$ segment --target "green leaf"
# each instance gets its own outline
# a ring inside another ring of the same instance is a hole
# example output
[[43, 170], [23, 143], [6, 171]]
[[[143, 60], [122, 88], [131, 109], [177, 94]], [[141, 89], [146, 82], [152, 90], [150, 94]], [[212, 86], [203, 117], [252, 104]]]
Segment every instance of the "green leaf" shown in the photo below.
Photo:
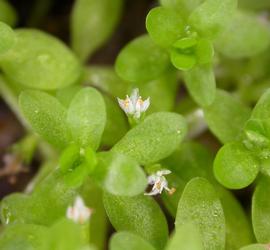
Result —
[[122, 10], [123, 2], [122, 0], [102, 0], [98, 1], [92, 0], [76, 0], [73, 9], [71, 19], [71, 35], [72, 47], [73, 49], [81, 60], [81, 61], [85, 61], [94, 51], [102, 46], [108, 39], [112, 34], [120, 18]]
[[202, 241], [202, 237], [199, 230], [195, 225], [189, 224], [184, 224], [180, 226], [179, 226], [177, 230], [168, 242], [167, 246], [164, 250], [177, 250], [181, 249], [194, 250], [204, 250]]
[[168, 47], [170, 46], [183, 35], [184, 31], [184, 23], [181, 16], [180, 17], [179, 13], [174, 10], [170, 8], [158, 7], [156, 7], [149, 12], [146, 19], [146, 28], [151, 38], [159, 45], [163, 47]]
[[214, 50], [213, 45], [211, 41], [207, 39], [200, 39], [197, 44], [195, 53], [196, 53], [198, 64], [202, 65], [212, 63], [214, 55]]
[[196, 64], [197, 60], [196, 56], [194, 54], [186, 53], [182, 53], [182, 51], [178, 49], [173, 48], [170, 53], [170, 58], [172, 63], [177, 69], [185, 71], [191, 70]]
[[29, 90], [22, 92], [19, 98], [19, 104], [22, 111], [24, 115], [31, 125], [36, 132], [49, 142], [58, 148], [62, 148], [70, 143], [70, 133], [66, 123], [66, 111], [65, 107], [61, 105], [59, 101], [55, 98], [48, 94], [40, 91]]
[[243, 104], [226, 91], [221, 90], [217, 90], [216, 95], [215, 101], [209, 106], [204, 108], [204, 115], [207, 123], [210, 129], [217, 138], [224, 144], [233, 141], [238, 138], [246, 122], [249, 118], [251, 113], [249, 108]]
[[177, 92], [178, 83], [177, 78], [177, 72], [173, 70], [172, 70], [158, 78], [158, 79], [145, 83], [139, 83], [133, 88], [138, 87], [143, 98], [144, 97], [150, 97], [151, 101], [151, 105], [149, 107], [147, 111], [148, 115], [150, 113], [162, 111], [171, 111], [173, 108], [175, 103]]
[[48, 34], [44, 33], [44, 32], [32, 29], [20, 29], [15, 32], [17, 36], [17, 40], [14, 47], [8, 51], [5, 55], [0, 58], [0, 64], [5, 74], [14, 81], [27, 87], [46, 90], [51, 90], [65, 87], [75, 82], [79, 77], [81, 73], [81, 68], [75, 57], [67, 47], [62, 42]]
[[269, 47], [270, 41], [270, 33], [267, 25], [260, 21], [257, 16], [251, 13], [238, 11], [234, 17], [232, 22], [218, 38], [215, 43], [217, 50], [221, 52], [224, 55], [230, 58], [237, 59], [254, 56], [264, 51]]
[[98, 91], [93, 88], [88, 87], [81, 90], [76, 94], [71, 103], [67, 112], [67, 122], [71, 130], [74, 140], [79, 143], [82, 147], [86, 147], [91, 146], [95, 151], [99, 146], [106, 122], [106, 110], [104, 101], [101, 95]]
[[46, 242], [46, 248], [48, 249], [59, 250], [63, 249], [68, 250], [79, 250], [84, 249], [88, 250], [87, 246], [88, 242], [87, 241], [87, 236], [84, 234], [88, 234], [88, 228], [84, 228], [80, 225], [75, 223], [72, 221], [65, 218], [63, 218], [58, 221], [50, 228], [48, 238]]
[[226, 26], [231, 23], [231, 18], [234, 14], [237, 7], [237, 0], [206, 0], [193, 11], [189, 18], [189, 24], [202, 35], [211, 38], [215, 38], [219, 33], [223, 31]]
[[268, 246], [267, 245], [259, 244], [251, 244], [253, 245], [249, 245], [241, 248], [240, 250], [268, 250]]
[[270, 179], [267, 175], [258, 180], [259, 181], [256, 188], [252, 198], [252, 222], [254, 231], [256, 238], [259, 243], [269, 243], [270, 241], [270, 226], [269, 222], [270, 218], [270, 202], [269, 198], [270, 186]]
[[246, 213], [239, 202], [232, 193], [216, 184], [215, 187], [217, 192], [218, 192], [222, 205], [224, 213], [226, 226], [226, 250], [234, 250], [251, 243], [254, 242], [254, 238], [253, 231], [251, 225], [250, 220], [247, 216]]
[[151, 197], [147, 197], [143, 195], [133, 197], [115, 196], [105, 192], [103, 201], [106, 211], [111, 223], [117, 231], [129, 231], [136, 234], [140, 236], [149, 242], [158, 249], [162, 249], [166, 243], [168, 236], [168, 228], [166, 219], [160, 208], [157, 204]]
[[0, 239], [0, 249], [3, 250], [45, 250], [46, 246], [47, 228], [39, 225], [23, 224], [16, 224], [5, 228], [3, 232], [1, 232]]
[[123, 48], [117, 58], [115, 67], [117, 72], [119, 76], [125, 80], [133, 82], [142, 81], [149, 81], [154, 79], [158, 77], [168, 68], [169, 64], [169, 57], [166, 51], [154, 43], [149, 36], [145, 35], [139, 37], [132, 41]]
[[[16, 38], [15, 34], [11, 28], [3, 22], [0, 21], [0, 34], [1, 38], [0, 45], [0, 55], [6, 52], [11, 48], [13, 47], [16, 42]], [[1, 5], [1, 1], [0, 3]]]
[[228, 188], [235, 189], [240, 189], [246, 187], [252, 183], [256, 177], [259, 171], [259, 164], [256, 158], [240, 143], [236, 142], [232, 142], [224, 145], [218, 152], [215, 159], [214, 164], [214, 172], [217, 179], [221, 184]]
[[203, 2], [205, 1], [203, 0], [160, 0], [161, 4], [161, 5], [175, 9], [179, 13], [186, 19], [188, 18], [193, 11], [195, 9]]
[[261, 97], [254, 108], [252, 112], [251, 118], [256, 119], [262, 120], [264, 119], [268, 119], [270, 116], [270, 89], [268, 89]]
[[176, 228], [176, 233], [181, 227], [181, 226], [187, 223], [192, 223], [198, 227], [202, 236], [203, 243], [204, 249], [222, 250], [225, 249], [225, 220], [223, 211], [221, 203], [216, 192], [213, 187], [206, 179], [198, 177], [191, 180], [186, 186], [179, 202], [178, 207], [175, 224]]
[[118, 152], [125, 154], [130, 156], [143, 165], [154, 163], [170, 155], [177, 147], [184, 138], [186, 134], [187, 129], [185, 120], [182, 116], [174, 113], [164, 112], [159, 112], [153, 114], [149, 116], [140, 124], [131, 130], [114, 146], [112, 150]]
[[14, 8], [10, 5], [8, 1], [4, 0], [1, 0], [0, 3], [0, 21], [5, 23], [12, 27], [14, 27], [17, 21], [17, 15]]
[[115, 233], [110, 240], [109, 247], [110, 250], [128, 250], [126, 249], [133, 250], [140, 250], [138, 249], [145, 250], [155, 250], [155, 248], [150, 244], [142, 238], [135, 234], [133, 234], [129, 232], [117, 232], [119, 233]]
[[107, 116], [106, 125], [104, 129], [104, 132], [101, 140], [101, 144], [103, 145], [112, 147], [115, 144], [123, 137], [128, 130], [128, 123], [124, 112], [120, 109], [118, 104], [116, 101], [105, 95], [103, 96], [106, 106], [106, 112]]
[[190, 94], [197, 103], [202, 106], [207, 106], [212, 104], [215, 99], [216, 91], [216, 85], [214, 73], [211, 65], [200, 65], [195, 67], [191, 70], [184, 73], [185, 80], [186, 86]]
[[98, 165], [95, 172], [93, 174], [99, 181], [106, 190], [112, 194], [116, 195], [125, 196], [134, 196], [139, 194], [143, 192], [147, 185], [147, 180], [145, 175], [143, 171], [137, 162], [131, 158], [121, 154], [114, 152], [103, 152], [98, 155]]
[[118, 76], [115, 71], [112, 67], [104, 66], [90, 66], [85, 69], [84, 76], [84, 82], [91, 85], [112, 96], [115, 97], [125, 96], [128, 92], [130, 84]]

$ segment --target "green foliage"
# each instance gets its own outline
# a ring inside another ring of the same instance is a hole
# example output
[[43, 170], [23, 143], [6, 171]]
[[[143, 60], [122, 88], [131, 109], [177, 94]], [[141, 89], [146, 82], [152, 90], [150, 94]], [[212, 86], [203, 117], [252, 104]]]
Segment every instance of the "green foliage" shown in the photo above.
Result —
[[169, 66], [169, 60], [168, 53], [163, 49], [159, 47], [153, 42], [149, 36], [144, 35], [138, 38], [126, 45], [117, 57], [115, 69], [119, 76], [128, 81], [132, 82], [153, 80], [163, 73]]
[[234, 14], [237, 7], [237, 0], [205, 0], [202, 4], [197, 7], [192, 13], [189, 18], [189, 24], [194, 28], [202, 35], [211, 38], [215, 38], [219, 33], [223, 31], [226, 26], [231, 22], [231, 18]]
[[206, 179], [202, 178], [194, 178], [187, 184], [184, 190], [178, 205], [175, 224], [176, 228], [176, 232], [183, 225], [187, 223], [192, 223], [198, 227], [202, 236], [203, 243], [204, 249], [225, 249], [225, 220], [223, 211], [221, 203], [218, 196], [213, 187]]
[[259, 244], [251, 244], [253, 245], [246, 246], [240, 249], [241, 250], [267, 250], [267, 245]]
[[2, 223], [6, 225], [11, 224], [23, 223], [28, 224], [51, 225], [65, 214], [68, 205], [72, 203], [77, 193], [76, 187], [70, 186], [67, 182], [67, 178], [73, 174], [69, 173], [64, 176], [60, 171], [56, 170], [43, 180], [40, 184], [31, 195], [28, 195], [17, 193], [8, 196], [1, 201], [0, 214]]
[[0, 47], [0, 55], [6, 52], [13, 47], [16, 42], [16, 36], [12, 29], [7, 25], [3, 22], [0, 21], [0, 34], [1, 38]]
[[168, 180], [171, 185], [176, 188], [177, 191], [172, 196], [165, 194], [162, 195], [162, 199], [166, 207], [173, 216], [176, 214], [178, 203], [185, 186], [190, 180], [196, 177], [202, 177], [208, 179], [215, 187], [215, 189], [221, 201], [224, 213], [226, 225], [226, 249], [238, 249], [238, 248], [253, 242], [253, 236], [251, 226], [245, 213], [245, 212], [236, 198], [228, 191], [217, 184], [212, 172], [213, 155], [200, 144], [187, 142], [189, 143], [184, 143], [170, 156], [161, 163], [168, 168], [174, 173], [172, 177], [168, 176]]
[[171, 239], [170, 239], [166, 248], [166, 250], [177, 250], [181, 248], [182, 249], [197, 250], [204, 250], [201, 237], [202, 238], [198, 229], [195, 225], [189, 224], [182, 224], [173, 235]]
[[103, 201], [108, 216], [112, 224], [117, 231], [129, 231], [134, 233], [140, 236], [146, 240], [150, 243], [157, 249], [161, 249], [165, 246], [168, 236], [168, 229], [167, 222], [163, 213], [158, 205], [152, 198], [141, 195], [132, 197], [118, 196], [113, 195], [105, 192]]
[[183, 16], [186, 20], [190, 15], [204, 0], [160, 0], [161, 4], [167, 7], [173, 8], [176, 9], [179, 14], [180, 12], [182, 17]]
[[[159, 0], [161, 6], [155, 6], [147, 15], [145, 24], [147, 33], [134, 38], [134, 32], [122, 40], [121, 34], [126, 34], [126, 24], [121, 27], [108, 46], [109, 55], [96, 53], [112, 36], [123, 10], [130, 10], [130, 6], [145, 6], [138, 3], [124, 5], [124, 0], [75, 0], [70, 19], [72, 51], [57, 38], [38, 30], [25, 28], [13, 30], [17, 18], [14, 9], [4, 0], [0, 0], [0, 66], [2, 74], [0, 78], [0, 94], [25, 127], [27, 136], [5, 151], [0, 176], [11, 181], [20, 180], [18, 187], [23, 184], [28, 175], [22, 173], [30, 170], [29, 178], [39, 165], [38, 173], [28, 184], [24, 192], [11, 194], [2, 198], [0, 205], [0, 217], [2, 224], [0, 239], [0, 250], [100, 250], [108, 248], [112, 250], [179, 250], [229, 250], [268, 249], [270, 240], [269, 228], [270, 210], [269, 196], [270, 188], [270, 125], [269, 55], [268, 4], [265, 0], [257, 1], [239, 0], [240, 9], [237, 9], [237, 0]], [[21, 28], [23, 23], [52, 30], [60, 37], [66, 39], [65, 33], [51, 25], [52, 18], [44, 18], [53, 2], [42, 0], [36, 3], [27, 20], [18, 20]], [[96, 63], [107, 63], [116, 58], [115, 65], [83, 65], [89, 58]], [[123, 23], [137, 17], [131, 10], [123, 16]], [[253, 189], [251, 224], [249, 213], [249, 191]], [[239, 189], [251, 186], [235, 196], [227, 189]], [[6, 130], [6, 116], [3, 116], [2, 131], [13, 131], [13, 126]], [[219, 144], [209, 133], [209, 129], [223, 145]], [[112, 226], [116, 231], [109, 240]], [[9, 137], [7, 132], [3, 140], [4, 145]], [[236, 198], [241, 195], [241, 204]], [[126, 95], [133, 92], [139, 95]]]
[[106, 115], [105, 104], [101, 95], [98, 91], [92, 88], [84, 88], [78, 92], [72, 100], [67, 113], [67, 122], [72, 132], [73, 137], [76, 142], [83, 147], [91, 146], [95, 151], [99, 146], [102, 134], [103, 133], [106, 121]]
[[81, 69], [77, 60], [73, 54], [62, 42], [48, 34], [38, 30], [30, 29], [19, 29], [15, 31], [17, 39], [15, 45], [5, 55], [0, 58], [0, 65], [5, 74], [14, 81], [27, 87], [46, 90], [51, 90], [67, 86], [75, 82], [81, 74]]
[[113, 235], [110, 241], [110, 250], [127, 250], [125, 249], [133, 250], [137, 250], [141, 249], [146, 250], [154, 250], [155, 248], [141, 237], [135, 234], [133, 234], [129, 232], [118, 232]]
[[47, 230], [44, 226], [27, 224], [16, 224], [8, 227], [3, 231], [0, 237], [0, 248], [3, 250], [22, 250], [26, 249], [33, 250], [35, 249], [40, 250], [44, 249], [45, 250], [46, 242], [43, 240], [46, 238], [47, 234]]
[[269, 243], [270, 239], [269, 223], [268, 223], [270, 216], [270, 203], [268, 195], [270, 190], [270, 180], [268, 176], [265, 176], [260, 179], [253, 195], [252, 200], [252, 222], [254, 231], [256, 238], [259, 243]]
[[209, 65], [201, 65], [203, 66], [198, 66], [189, 71], [185, 72], [185, 80], [187, 88], [194, 99], [198, 103], [203, 106], [207, 106], [214, 102], [216, 91], [216, 85], [214, 73], [212, 67]]
[[98, 155], [99, 162], [95, 172], [93, 174], [99, 181], [107, 192], [109, 192], [112, 194], [122, 196], [133, 196], [137, 195], [141, 193], [146, 189], [147, 181], [144, 173], [136, 161], [131, 158], [116, 152], [103, 152]]
[[[172, 44], [182, 36], [184, 32], [184, 24], [182, 19], [180, 15], [175, 10], [167, 8], [161, 7], [156, 7], [149, 12], [147, 17], [146, 20], [146, 27], [149, 34], [154, 41], [159, 45], [163, 47], [168, 47]], [[159, 34], [166, 34], [166, 36], [162, 35]], [[166, 20], [166, 22], [163, 21]]]
[[243, 188], [247, 186], [253, 182], [257, 175], [259, 170], [259, 163], [257, 160], [246, 148], [243, 144], [237, 142], [233, 142], [225, 145], [219, 150], [215, 159], [214, 166], [214, 170], [215, 176], [219, 182], [223, 184], [226, 188], [237, 189]]
[[215, 43], [217, 49], [224, 55], [230, 58], [240, 58], [251, 57], [264, 51], [269, 47], [270, 39], [270, 33], [266, 24], [260, 21], [254, 14], [246, 12], [242, 12], [238, 11], [234, 17], [231, 24], [226, 27], [225, 31], [221, 33]]
[[17, 15], [14, 8], [10, 5], [8, 1], [4, 0], [1, 0], [0, 3], [0, 21], [5, 23], [13, 27], [14, 27], [17, 21]]
[[184, 138], [186, 134], [187, 127], [184, 118], [180, 115], [174, 113], [164, 112], [159, 112], [153, 114], [149, 116], [140, 124], [131, 130], [114, 146], [112, 150], [118, 152], [125, 154], [132, 157], [141, 164], [145, 165], [149, 164], [154, 163], [170, 155], [177, 147]]
[[24, 115], [31, 125], [35, 131], [43, 137], [52, 144], [59, 148], [66, 146], [69, 142], [71, 138], [69, 129], [66, 123], [66, 119], [67, 113], [65, 108], [58, 100], [47, 93], [35, 90], [29, 90], [21, 93], [19, 100], [20, 107]]
[[221, 90], [217, 90], [215, 101], [209, 106], [204, 108], [204, 115], [208, 126], [213, 133], [223, 144], [236, 140], [244, 126], [246, 122], [249, 118], [251, 114], [250, 109], [243, 104], [241, 102], [225, 91]]
[[[72, 47], [80, 59], [82, 61], [86, 61], [89, 55], [90, 55], [97, 49], [103, 45], [106, 41], [112, 34], [119, 20], [122, 8], [123, 2], [122, 0], [113, 0], [115, 1], [105, 0], [98, 1], [92, 0], [77, 0], [74, 5], [71, 18], [71, 35]], [[106, 17], [106, 22], [103, 21]]]

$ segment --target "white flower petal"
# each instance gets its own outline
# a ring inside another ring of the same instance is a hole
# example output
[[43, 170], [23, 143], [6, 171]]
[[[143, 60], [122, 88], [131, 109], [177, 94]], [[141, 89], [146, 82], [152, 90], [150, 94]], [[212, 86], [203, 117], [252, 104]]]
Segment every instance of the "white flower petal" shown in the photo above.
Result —
[[150, 104], [150, 97], [149, 97], [144, 101], [143, 102], [141, 106], [141, 112], [144, 112], [149, 108]]

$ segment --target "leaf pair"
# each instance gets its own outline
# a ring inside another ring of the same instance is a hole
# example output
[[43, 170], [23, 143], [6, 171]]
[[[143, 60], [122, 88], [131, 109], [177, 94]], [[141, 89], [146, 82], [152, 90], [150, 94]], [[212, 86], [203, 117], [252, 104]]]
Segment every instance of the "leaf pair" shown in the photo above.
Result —
[[46, 93], [39, 91], [26, 91], [22, 92], [19, 99], [19, 103], [24, 115], [27, 119], [35, 131], [41, 135], [45, 139], [58, 148], [63, 148], [69, 145], [73, 141], [81, 147], [91, 147], [95, 150], [98, 148], [105, 125], [106, 121], [106, 113], [104, 101], [98, 91], [92, 88], [84, 88], [78, 92], [72, 100], [68, 109], [68, 110], [54, 97]]
[[260, 99], [252, 112], [250, 119], [248, 120], [243, 128], [245, 134], [240, 137], [241, 141], [235, 141], [231, 138], [231, 142], [226, 144], [219, 150], [214, 163], [214, 169], [215, 175], [219, 182], [229, 188], [237, 189], [246, 187], [253, 182], [260, 170], [268, 172], [269, 167], [268, 166], [267, 160], [269, 156], [270, 149], [269, 138], [269, 133], [270, 125], [268, 121], [270, 100], [270, 91], [267, 91]]

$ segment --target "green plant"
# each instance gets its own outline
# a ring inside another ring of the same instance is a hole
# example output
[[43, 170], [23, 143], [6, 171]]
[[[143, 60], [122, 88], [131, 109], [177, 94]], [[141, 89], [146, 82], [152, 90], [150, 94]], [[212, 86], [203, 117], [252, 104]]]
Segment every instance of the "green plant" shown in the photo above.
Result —
[[[26, 135], [10, 149], [11, 160], [17, 159], [21, 163], [16, 171], [22, 171], [24, 164], [29, 165], [35, 155], [39, 157], [40, 165], [39, 170], [24, 192], [10, 194], [2, 199], [0, 205], [1, 232], [0, 237], [0, 249], [45, 250], [105, 249], [107, 240], [110, 250], [204, 250], [237, 250], [268, 249], [270, 241], [270, 201], [268, 197], [270, 190], [270, 126], [269, 53], [270, 35], [268, 18], [259, 21], [260, 10], [270, 8], [268, 1], [261, 1], [261, 5], [249, 1], [233, 0], [160, 0], [160, 6], [151, 9], [146, 18], [146, 29], [148, 33], [135, 38], [123, 47], [116, 58], [115, 67], [98, 65], [87, 65], [87, 60], [106, 43], [119, 23], [125, 4], [123, 0], [75, 0], [71, 16], [71, 49], [56, 37], [34, 28], [14, 28], [17, 19], [15, 11], [8, 2], [1, 0], [0, 5], [0, 89], [2, 97], [14, 112], [26, 130]], [[251, 202], [251, 217], [230, 189], [241, 189], [249, 186], [254, 192]], [[217, 154], [196, 139], [208, 128], [211, 132], [210, 141], [215, 141], [219, 148]], [[42, 0], [37, 6], [36, 18], [49, 7], [50, 3]], [[116, 232], [107, 239], [108, 220]], [[187, 89], [187, 94], [179, 96], [183, 88]]]

